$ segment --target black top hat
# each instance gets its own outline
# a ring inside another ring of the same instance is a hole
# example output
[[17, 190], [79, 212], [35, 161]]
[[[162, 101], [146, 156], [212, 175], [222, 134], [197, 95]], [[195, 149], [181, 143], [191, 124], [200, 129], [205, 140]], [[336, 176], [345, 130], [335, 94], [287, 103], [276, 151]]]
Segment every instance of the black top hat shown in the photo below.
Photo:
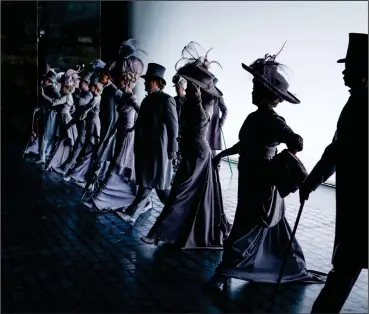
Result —
[[368, 34], [360, 33], [350, 33], [349, 36], [349, 42], [347, 51], [346, 58], [338, 60], [337, 63], [355, 64], [363, 66], [362, 62], [368, 62]]
[[152, 77], [155, 78], [161, 78], [166, 86], [166, 80], [165, 82], [164, 76], [166, 69], [166, 68], [159, 64], [153, 63], [149, 63], [148, 66], [146, 73], [146, 74], [141, 76], [143, 79]]
[[90, 80], [91, 80], [92, 73], [88, 72], [82, 77], [82, 80], [86, 82], [88, 84], [90, 84]]
[[56, 82], [57, 75], [55, 71], [51, 70], [49, 70], [47, 74], [44, 75], [44, 77], [48, 79], [54, 83]]
[[214, 75], [198, 63], [196, 62], [184, 66], [178, 70], [178, 74], [185, 79], [197, 85], [207, 93], [213, 96], [218, 97], [222, 96], [219, 90], [216, 89], [213, 82], [214, 80]]

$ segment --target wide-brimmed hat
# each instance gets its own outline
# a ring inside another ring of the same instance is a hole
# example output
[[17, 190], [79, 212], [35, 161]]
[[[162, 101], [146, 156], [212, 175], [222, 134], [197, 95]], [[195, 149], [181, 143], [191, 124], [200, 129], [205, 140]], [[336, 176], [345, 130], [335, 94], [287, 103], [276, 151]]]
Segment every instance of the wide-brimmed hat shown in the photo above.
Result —
[[81, 78], [81, 80], [87, 82], [85, 83], [90, 84], [91, 80], [92, 73], [88, 72]]
[[[274, 60], [274, 56], [265, 55], [267, 57], [256, 60], [252, 65], [248, 66], [242, 63], [243, 68], [254, 76], [254, 78], [264, 85], [268, 89], [284, 100], [293, 104], [299, 104], [300, 100], [290, 92], [288, 91], [289, 85], [287, 81], [282, 74], [278, 71], [279, 65]], [[268, 60], [269, 56], [272, 59]]]
[[207, 93], [213, 96], [218, 97], [222, 96], [221, 92], [215, 88], [213, 81], [214, 81], [214, 75], [203, 67], [197, 62], [193, 62], [195, 63], [189, 64], [184, 66], [178, 70], [178, 74], [185, 79], [190, 82], [194, 83]]
[[44, 76], [44, 78], [46, 78], [50, 80], [51, 82], [56, 83], [57, 73], [51, 69], [51, 70], [48, 71]]
[[149, 63], [148, 66], [146, 73], [147, 74], [140, 76], [145, 79], [148, 78], [158, 78], [162, 80], [166, 86], [166, 80], [165, 82], [164, 76], [166, 69], [165, 67], [159, 64], [153, 63]]
[[[346, 58], [338, 60], [337, 63], [344, 63], [357, 66], [365, 67], [364, 63], [368, 64], [368, 34], [362, 33], [349, 33], [349, 42], [347, 51]], [[367, 70], [367, 65], [366, 68]]]
[[223, 95], [223, 94], [218, 88], [216, 85], [219, 81], [215, 76], [213, 82], [213, 83], [215, 87], [215, 89], [219, 92], [222, 97]]

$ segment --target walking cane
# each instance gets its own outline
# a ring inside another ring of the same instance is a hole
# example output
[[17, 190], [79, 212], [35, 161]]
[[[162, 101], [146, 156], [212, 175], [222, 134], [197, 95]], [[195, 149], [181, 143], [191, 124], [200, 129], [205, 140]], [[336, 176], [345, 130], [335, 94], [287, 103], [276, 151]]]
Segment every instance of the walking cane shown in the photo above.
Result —
[[32, 119], [31, 131], [31, 135], [28, 139], [26, 146], [23, 152], [22, 158], [24, 158], [25, 153], [27, 150], [27, 149], [29, 146], [31, 139], [32, 133], [34, 133], [34, 121], [35, 113], [37, 112], [33, 112]]
[[271, 303], [270, 312], [272, 312], [274, 307], [278, 290], [282, 280], [284, 271], [286, 266], [288, 257], [292, 247], [293, 240], [294, 240], [298, 225], [300, 220], [304, 205], [305, 201], [302, 201], [300, 205], [299, 211], [296, 220], [287, 248], [286, 254], [283, 261], [282, 265], [277, 282], [273, 296], [272, 302]]
[[[224, 135], [222, 128], [220, 128], [222, 137], [223, 139], [223, 141], [225, 149], [227, 149], [227, 148]], [[230, 161], [229, 156], [227, 156], [227, 160], [230, 168], [231, 174], [232, 176], [233, 174], [232, 167]]]

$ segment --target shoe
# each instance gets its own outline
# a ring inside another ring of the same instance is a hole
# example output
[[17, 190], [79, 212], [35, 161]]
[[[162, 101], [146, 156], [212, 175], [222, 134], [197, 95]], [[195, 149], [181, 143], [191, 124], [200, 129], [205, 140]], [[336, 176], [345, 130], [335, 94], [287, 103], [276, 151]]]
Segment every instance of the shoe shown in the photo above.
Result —
[[35, 162], [37, 164], [45, 164], [46, 163], [45, 159], [40, 159]]
[[229, 286], [230, 282], [230, 278], [227, 277], [227, 276], [215, 274], [210, 280], [207, 284], [207, 287], [210, 288], [214, 288], [219, 289], [222, 285], [225, 286]]
[[81, 203], [86, 207], [91, 209], [93, 207], [92, 204], [85, 202]]
[[67, 172], [62, 169], [58, 167], [59, 168], [55, 168], [54, 171], [62, 175], [63, 175]]
[[143, 241], [145, 243], [149, 244], [153, 244], [158, 245], [159, 241], [159, 239], [146, 236], [142, 237], [141, 236], [141, 241]]
[[67, 177], [63, 177], [63, 180], [67, 182], [68, 182], [72, 179], [71, 178], [70, 176], [65, 176]]

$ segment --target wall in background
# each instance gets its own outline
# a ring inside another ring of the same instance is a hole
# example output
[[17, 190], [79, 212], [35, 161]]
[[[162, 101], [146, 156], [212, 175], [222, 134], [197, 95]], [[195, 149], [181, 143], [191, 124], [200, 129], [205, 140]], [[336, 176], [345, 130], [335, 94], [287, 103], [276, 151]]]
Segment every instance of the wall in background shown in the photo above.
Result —
[[[326, 146], [332, 140], [339, 115], [349, 95], [348, 88], [344, 86], [342, 78], [343, 66], [335, 62], [346, 55], [349, 32], [368, 32], [368, 9], [367, 2], [294, 2], [290, 1], [286, 2], [181, 1], [138, 1], [133, 3], [133, 34], [148, 55], [145, 61], [159, 63], [167, 67], [166, 78], [169, 83], [175, 72], [174, 65], [179, 60], [181, 51], [186, 44], [192, 40], [198, 42], [206, 49], [215, 48], [210, 54], [210, 59], [221, 62], [223, 70], [214, 65], [211, 70], [219, 79], [218, 86], [223, 92], [229, 113], [224, 129], [227, 145], [231, 146], [237, 142], [239, 130], [246, 116], [256, 109], [251, 103], [252, 77], [241, 66], [241, 62], [249, 64], [266, 53], [276, 53], [287, 39], [286, 46], [278, 58], [281, 63], [287, 65], [291, 91], [301, 99], [301, 105], [281, 104], [276, 111], [284, 117], [293, 130], [304, 138], [304, 150], [299, 156], [309, 171], [316, 164]], [[139, 97], [144, 98], [143, 79], [139, 86]], [[167, 92], [175, 96], [174, 90], [168, 82]], [[336, 182], [333, 175], [329, 183]]]

